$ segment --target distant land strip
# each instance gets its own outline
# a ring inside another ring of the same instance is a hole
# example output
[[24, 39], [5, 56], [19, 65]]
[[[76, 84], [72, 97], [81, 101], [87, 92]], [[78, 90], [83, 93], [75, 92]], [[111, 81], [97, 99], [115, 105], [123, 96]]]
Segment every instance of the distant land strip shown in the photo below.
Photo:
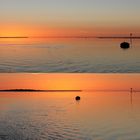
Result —
[[140, 39], [139, 35], [138, 37], [135, 37], [121, 36], [116, 37], [112, 36], [97, 36], [99, 37], [95, 36], [42, 36], [38, 37], [40, 36], [35, 37], [21, 36], [14, 36], [10, 37], [9, 35], [9, 37], [5, 37], [1, 36], [0, 39], [8, 39], [13, 38], [17, 39], [24, 38], [85, 38], [89, 39], [87, 38], [91, 39], [89, 38], [93, 39], [91, 38], [105, 39]]
[[134, 89], [131, 91], [131, 88], [130, 90], [128, 89], [121, 90], [117, 89], [119, 90], [115, 89], [113, 90], [111, 89], [105, 89], [101, 90], [84, 90], [86, 91], [93, 92], [140, 92], [140, 90], [136, 90]]
[[1, 38], [28, 38], [30, 37], [24, 36], [16, 36], [10, 37], [11, 36], [7, 37], [0, 37]]
[[35, 37], [21, 36], [17, 36], [9, 37], [11, 36], [7, 37], [0, 37], [0, 39], [11, 39], [9, 38], [13, 39], [11, 38], [15, 39], [30, 38], [77, 38], [81, 39], [79, 38], [83, 39], [81, 38], [86, 39], [90, 39], [94, 38], [103, 39], [140, 39], [139, 35], [138, 37], [130, 37], [127, 36], [125, 37], [126, 36], [122, 37], [117, 36], [119, 37], [107, 36], [105, 37], [101, 36], [97, 37], [93, 36], [45, 36], [41, 37], [43, 36], [39, 37]]
[[107, 37], [98, 37], [96, 38], [105, 39], [140, 39], [140, 37], [115, 37], [109, 36]]
[[82, 92], [82, 90], [42, 90], [28, 89], [6, 89], [4, 90], [0, 90], [0, 92]]

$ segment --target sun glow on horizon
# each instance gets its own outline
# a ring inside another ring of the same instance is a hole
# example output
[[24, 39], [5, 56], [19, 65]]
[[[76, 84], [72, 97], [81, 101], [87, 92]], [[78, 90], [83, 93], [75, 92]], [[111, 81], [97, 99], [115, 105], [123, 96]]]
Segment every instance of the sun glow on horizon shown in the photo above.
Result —
[[34, 25], [30, 23], [31, 24], [20, 24], [16, 23], [12, 24], [2, 24], [1, 22], [0, 27], [0, 37], [70, 37], [83, 36], [87, 37], [105, 36], [126, 36], [131, 32], [128, 30], [123, 29], [120, 31], [119, 29], [115, 29], [110, 27], [111, 28], [106, 28], [88, 27], [81, 27], [83, 26], [75, 27], [70, 27], [72, 26], [67, 27], [63, 27], [57, 26], [55, 27], [43, 24], [44, 25], [38, 25], [34, 24]]
[[0, 85], [0, 89], [32, 89], [51, 90], [128, 90], [132, 87], [137, 90], [139, 90], [139, 86], [140, 76], [139, 74], [131, 74], [133, 75], [125, 74], [126, 75], [118, 74], [117, 75], [111, 74], [65, 74], [35, 74], [37, 75], [31, 74], [26, 74], [22, 73], [24, 74], [0, 74], [0, 80], [1, 78]]
[[23, 36], [28, 36], [26, 29], [24, 26], [16, 25], [8, 25], [4, 24], [6, 25], [1, 25], [1, 29], [0, 34], [1, 37], [8, 37]]

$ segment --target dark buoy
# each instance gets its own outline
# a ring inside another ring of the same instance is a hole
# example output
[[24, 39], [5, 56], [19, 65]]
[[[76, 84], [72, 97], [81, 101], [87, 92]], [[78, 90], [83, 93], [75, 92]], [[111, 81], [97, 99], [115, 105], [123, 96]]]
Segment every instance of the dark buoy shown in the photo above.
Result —
[[76, 96], [75, 99], [77, 101], [81, 100], [80, 99], [80, 96]]
[[128, 49], [130, 46], [131, 45], [127, 42], [122, 42], [120, 45], [121, 48], [124, 49]]

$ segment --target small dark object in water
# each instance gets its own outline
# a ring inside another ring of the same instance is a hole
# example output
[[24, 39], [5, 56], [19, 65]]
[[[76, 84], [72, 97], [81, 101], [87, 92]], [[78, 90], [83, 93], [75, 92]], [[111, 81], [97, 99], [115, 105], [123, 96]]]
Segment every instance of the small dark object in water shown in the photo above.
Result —
[[127, 42], [124, 42], [120, 44], [120, 47], [124, 49], [128, 49], [130, 46], [131, 45]]
[[80, 100], [80, 96], [76, 96], [75, 99], [75, 100], [79, 101], [77, 100]]

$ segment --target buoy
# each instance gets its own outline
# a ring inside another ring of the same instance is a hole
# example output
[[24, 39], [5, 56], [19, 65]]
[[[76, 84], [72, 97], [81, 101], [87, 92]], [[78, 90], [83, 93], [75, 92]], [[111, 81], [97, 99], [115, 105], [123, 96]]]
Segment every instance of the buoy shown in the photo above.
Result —
[[124, 49], [128, 49], [130, 46], [131, 45], [127, 42], [122, 42], [120, 45], [120, 47]]
[[79, 101], [77, 100], [80, 100], [80, 96], [76, 96], [75, 99], [75, 100]]

